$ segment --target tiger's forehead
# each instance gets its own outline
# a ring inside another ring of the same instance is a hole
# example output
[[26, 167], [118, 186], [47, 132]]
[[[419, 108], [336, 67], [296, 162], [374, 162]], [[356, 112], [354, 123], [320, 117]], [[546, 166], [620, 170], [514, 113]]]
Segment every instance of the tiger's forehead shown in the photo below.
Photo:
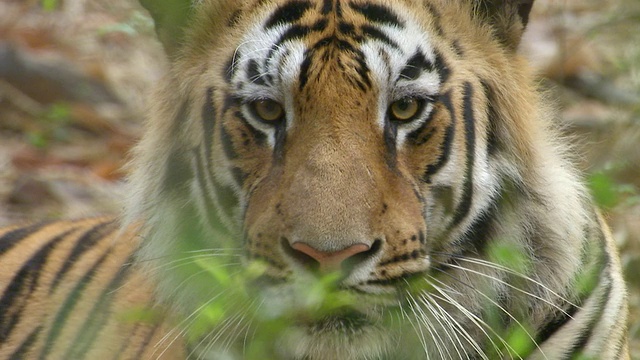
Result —
[[[311, 78], [320, 74], [324, 67], [331, 67], [364, 92], [376, 83], [385, 93], [385, 88], [406, 80], [417, 80], [421, 71], [437, 69], [438, 55], [432, 46], [431, 36], [412, 15], [410, 10], [400, 4], [394, 4], [393, 10], [382, 2], [372, 1], [347, 1], [343, 0], [301, 1], [297, 0], [265, 5], [255, 11], [257, 15], [253, 20], [254, 25], [246, 32], [236, 49], [232, 66], [236, 81], [249, 86], [240, 93], [252, 93], [251, 97], [274, 97], [273, 89], [278, 88], [282, 93], [276, 95], [277, 100], [284, 100], [285, 93], [296, 85], [302, 90]], [[424, 84], [435, 93], [443, 77], [434, 72], [433, 76], [423, 79]]]

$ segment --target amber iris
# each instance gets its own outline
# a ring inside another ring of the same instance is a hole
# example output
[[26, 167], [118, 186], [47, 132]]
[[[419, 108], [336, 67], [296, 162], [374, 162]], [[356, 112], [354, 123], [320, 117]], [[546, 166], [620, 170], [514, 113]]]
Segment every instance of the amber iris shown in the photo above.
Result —
[[252, 106], [255, 113], [262, 120], [268, 122], [273, 122], [281, 119], [284, 114], [284, 110], [281, 104], [275, 101], [271, 100], [257, 100], [252, 103]]
[[404, 121], [409, 120], [416, 116], [420, 108], [418, 100], [414, 98], [403, 98], [392, 103], [390, 107], [390, 113], [391, 117], [395, 120]]

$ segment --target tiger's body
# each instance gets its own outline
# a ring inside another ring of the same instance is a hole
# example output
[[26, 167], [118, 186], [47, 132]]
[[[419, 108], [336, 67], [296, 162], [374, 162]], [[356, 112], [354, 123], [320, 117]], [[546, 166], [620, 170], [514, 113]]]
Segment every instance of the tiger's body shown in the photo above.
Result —
[[[132, 262], [138, 241], [135, 231], [120, 234], [119, 223], [108, 217], [73, 221], [44, 222], [26, 226], [5, 228], [0, 231], [0, 254], [2, 258], [0, 332], [0, 359], [138, 359], [153, 358], [154, 353], [159, 353], [154, 346], [166, 332], [162, 324], [135, 323], [126, 321], [125, 312], [146, 307], [153, 301], [153, 287]], [[167, 358], [185, 358], [178, 348], [167, 352]], [[128, 241], [116, 241], [121, 234]]]
[[[526, 64], [516, 52], [533, 1], [375, 0], [321, 0], [202, 1], [195, 4], [182, 40], [172, 55], [172, 69], [156, 94], [146, 132], [133, 157], [129, 202], [120, 233], [104, 219], [54, 223], [7, 230], [1, 235], [2, 292], [0, 355], [4, 358], [73, 358], [106, 350], [112, 358], [183, 357], [240, 358], [261, 322], [241, 313], [230, 313], [220, 324], [194, 337], [186, 335], [203, 306], [228, 292], [207, 282], [208, 271], [180, 271], [179, 266], [194, 259], [193, 253], [211, 257], [226, 249], [238, 256], [241, 269], [254, 260], [264, 266], [249, 306], [260, 310], [297, 308], [300, 289], [324, 274], [340, 273], [337, 287], [356, 300], [320, 316], [297, 315], [274, 335], [267, 358], [292, 359], [569, 359], [584, 356], [600, 359], [628, 359], [626, 339], [626, 293], [614, 240], [590, 200], [553, 125], [553, 112], [536, 88]], [[117, 310], [152, 305], [168, 315], [155, 322], [122, 323]], [[519, 335], [526, 340], [524, 347], [511, 340]]]

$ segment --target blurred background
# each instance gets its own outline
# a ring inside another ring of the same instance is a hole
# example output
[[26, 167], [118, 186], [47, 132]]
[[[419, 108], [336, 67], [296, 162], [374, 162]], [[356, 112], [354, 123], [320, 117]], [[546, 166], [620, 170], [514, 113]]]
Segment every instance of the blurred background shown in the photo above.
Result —
[[[130, 149], [140, 135], [146, 96], [166, 68], [161, 47], [154, 37], [152, 21], [134, 0], [0, 0], [0, 225], [21, 221], [47, 218], [76, 217], [119, 212], [121, 208], [123, 174], [120, 170]], [[560, 109], [562, 126], [575, 145], [578, 162], [596, 199], [608, 218], [618, 242], [631, 294], [631, 316], [630, 328], [632, 359], [640, 358], [640, 0], [537, 0], [531, 22], [521, 49], [541, 75], [541, 86], [547, 89]]]

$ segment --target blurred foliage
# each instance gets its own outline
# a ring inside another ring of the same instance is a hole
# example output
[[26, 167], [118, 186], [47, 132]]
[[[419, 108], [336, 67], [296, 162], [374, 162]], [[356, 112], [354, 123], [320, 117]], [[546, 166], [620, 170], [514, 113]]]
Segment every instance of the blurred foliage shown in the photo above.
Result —
[[123, 33], [130, 36], [134, 36], [142, 32], [147, 32], [148, 30], [153, 28], [153, 23], [149, 17], [139, 11], [133, 11], [132, 13], [125, 21], [107, 25], [99, 29], [98, 34], [101, 36], [107, 35], [113, 33]]
[[41, 5], [44, 11], [49, 12], [51, 12], [59, 8], [59, 0], [42, 0]]
[[593, 197], [597, 205], [603, 209], [608, 210], [618, 207], [625, 207], [640, 204], [640, 194], [635, 186], [631, 184], [621, 183], [617, 182], [615, 174], [625, 168], [625, 165], [616, 165], [610, 161], [602, 170], [591, 173], [588, 177], [587, 181]]
[[65, 103], [54, 103], [46, 108], [46, 109], [37, 120], [36, 127], [31, 130], [27, 131], [25, 135], [28, 143], [38, 148], [45, 148], [53, 141], [65, 141], [69, 139], [68, 127], [71, 122], [71, 109], [69, 105]]

